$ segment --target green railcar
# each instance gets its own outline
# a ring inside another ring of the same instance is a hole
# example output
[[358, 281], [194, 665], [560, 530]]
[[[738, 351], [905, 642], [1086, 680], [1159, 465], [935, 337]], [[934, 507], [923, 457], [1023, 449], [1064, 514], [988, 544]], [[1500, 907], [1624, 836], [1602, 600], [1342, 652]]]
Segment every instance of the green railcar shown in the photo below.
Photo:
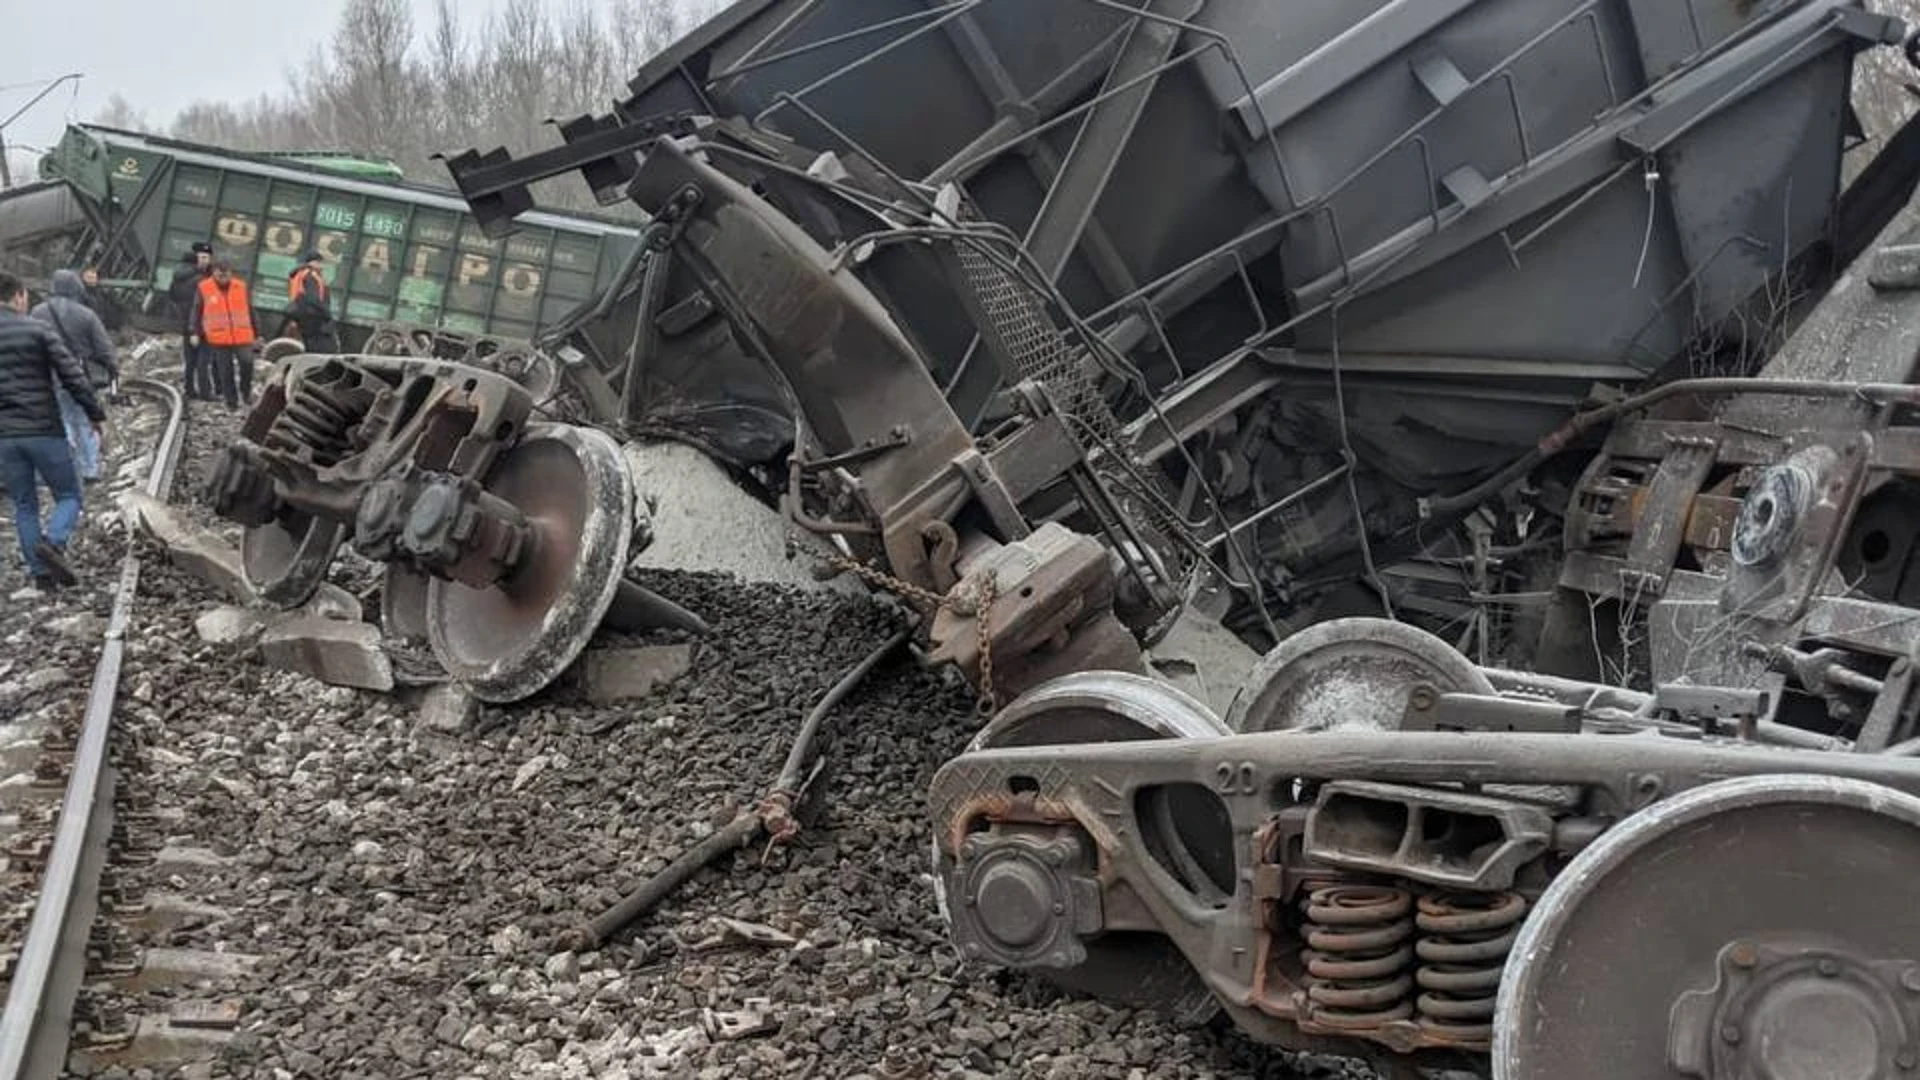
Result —
[[343, 344], [355, 350], [377, 324], [391, 323], [530, 341], [594, 299], [617, 275], [637, 244], [637, 229], [589, 216], [535, 212], [525, 215], [516, 234], [489, 240], [456, 195], [420, 186], [353, 178], [294, 158], [241, 154], [185, 142], [89, 125], [74, 125], [42, 162], [42, 174], [73, 189], [88, 237], [81, 247], [97, 252], [105, 277], [151, 282], [153, 290], [140, 307], [157, 320], [168, 317], [165, 295], [175, 267], [196, 241], [205, 241], [249, 283], [259, 328], [270, 334], [281, 325], [288, 277], [308, 249], [322, 254]]

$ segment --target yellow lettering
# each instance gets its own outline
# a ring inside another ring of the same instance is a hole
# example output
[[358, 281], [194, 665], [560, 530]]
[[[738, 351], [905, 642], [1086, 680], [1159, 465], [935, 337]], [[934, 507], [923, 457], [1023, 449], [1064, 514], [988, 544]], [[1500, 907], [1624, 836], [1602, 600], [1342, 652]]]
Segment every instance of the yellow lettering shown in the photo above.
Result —
[[457, 279], [461, 285], [471, 285], [486, 278], [491, 271], [491, 263], [489, 259], [479, 255], [464, 252], [460, 257]]
[[414, 249], [410, 276], [422, 278], [430, 277], [432, 273], [432, 261], [442, 254], [440, 249], [429, 247], [421, 246]]
[[328, 232], [319, 234], [315, 245], [325, 259], [331, 262], [337, 262], [342, 259], [346, 248], [347, 238], [344, 234]]
[[538, 294], [542, 281], [542, 274], [537, 268], [521, 264], [509, 264], [503, 272], [502, 287], [509, 292], [521, 296], [530, 297]]
[[258, 236], [258, 225], [250, 219], [239, 216], [223, 216], [216, 222], [216, 234], [220, 240], [230, 247], [247, 247], [253, 245]]
[[264, 240], [266, 249], [274, 254], [294, 256], [300, 254], [300, 248], [305, 238], [304, 231], [298, 226], [284, 222], [273, 222], [268, 225]]
[[362, 254], [361, 263], [363, 268], [385, 274], [391, 270], [391, 253], [388, 241], [376, 239], [368, 242]]

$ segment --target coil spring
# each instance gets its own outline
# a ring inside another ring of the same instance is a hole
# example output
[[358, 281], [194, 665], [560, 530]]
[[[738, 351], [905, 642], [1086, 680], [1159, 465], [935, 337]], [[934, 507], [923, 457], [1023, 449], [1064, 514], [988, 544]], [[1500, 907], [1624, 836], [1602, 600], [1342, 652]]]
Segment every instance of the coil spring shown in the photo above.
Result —
[[1314, 1021], [1328, 1027], [1359, 1029], [1411, 1018], [1413, 982], [1410, 972], [1414, 962], [1412, 900], [1408, 891], [1392, 887], [1334, 886], [1313, 891], [1304, 902], [1306, 951], [1301, 955], [1307, 970], [1307, 994]]
[[306, 383], [289, 398], [270, 426], [264, 441], [269, 448], [289, 453], [308, 452], [317, 465], [334, 465], [351, 450], [350, 431], [354, 418], [352, 409], [335, 398], [326, 387]]
[[1468, 894], [1460, 893], [1420, 897], [1415, 921], [1422, 934], [1415, 951], [1422, 962], [1415, 975], [1422, 992], [1415, 1001], [1422, 1029], [1450, 1040], [1473, 1041], [1491, 1039], [1496, 995], [1506, 960], [1528, 906], [1523, 897], [1513, 893]]

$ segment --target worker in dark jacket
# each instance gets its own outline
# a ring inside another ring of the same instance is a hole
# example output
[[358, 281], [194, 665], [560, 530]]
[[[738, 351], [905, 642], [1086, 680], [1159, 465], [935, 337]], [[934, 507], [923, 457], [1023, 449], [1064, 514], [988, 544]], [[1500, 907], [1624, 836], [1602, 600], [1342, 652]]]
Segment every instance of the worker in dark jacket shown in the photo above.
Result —
[[[36, 586], [43, 588], [78, 584], [65, 555], [65, 546], [80, 518], [81, 487], [65, 437], [54, 387], [62, 387], [84, 410], [98, 438], [104, 438], [105, 415], [78, 360], [68, 353], [53, 330], [27, 315], [27, 294], [19, 278], [0, 272], [0, 478], [14, 504], [17, 539], [26, 567]], [[37, 486], [43, 481], [54, 495], [54, 509], [43, 533]]]
[[116, 300], [101, 289], [98, 266], [89, 264], [83, 268], [80, 275], [85, 288], [84, 302], [98, 317], [110, 335], [119, 333], [125, 324], [125, 313], [123, 308]]
[[[85, 303], [85, 287], [81, 275], [71, 270], [58, 270], [52, 277], [50, 298], [32, 309], [31, 315], [53, 329], [67, 352], [80, 361], [97, 400], [104, 400], [119, 374], [112, 341], [100, 318]], [[98, 447], [88, 415], [64, 389], [56, 386], [55, 390], [75, 462], [84, 483], [98, 482], [101, 467]]]
[[196, 242], [176, 269], [169, 287], [169, 298], [180, 319], [183, 357], [183, 389], [191, 400], [214, 401], [214, 383], [206, 345], [192, 341], [191, 323], [198, 304], [200, 284], [211, 275], [212, 249], [209, 243]]
[[324, 263], [319, 251], [308, 251], [297, 268], [289, 274], [287, 318], [294, 323], [307, 353], [329, 353], [338, 351], [332, 332], [328, 287], [323, 273]]

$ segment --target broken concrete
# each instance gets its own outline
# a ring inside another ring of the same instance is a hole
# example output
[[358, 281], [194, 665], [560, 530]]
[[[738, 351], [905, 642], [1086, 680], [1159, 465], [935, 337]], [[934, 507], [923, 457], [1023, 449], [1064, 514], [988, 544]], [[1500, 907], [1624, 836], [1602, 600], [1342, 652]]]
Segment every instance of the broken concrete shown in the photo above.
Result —
[[691, 669], [694, 647], [690, 644], [588, 650], [584, 657], [583, 672], [584, 691], [588, 700], [598, 704], [648, 697], [657, 689], [685, 675]]
[[173, 564], [205, 582], [236, 603], [247, 604], [257, 599], [244, 574], [239, 550], [209, 531], [187, 521], [173, 508], [141, 492], [125, 492], [119, 498], [120, 507], [129, 528], [149, 537], [165, 549]]
[[456, 684], [444, 683], [428, 687], [420, 698], [419, 717], [422, 724], [432, 730], [451, 733], [465, 730], [477, 716], [478, 702], [466, 690]]
[[229, 605], [220, 605], [204, 612], [194, 620], [196, 633], [203, 642], [215, 645], [238, 645], [251, 641], [265, 631], [277, 616], [272, 612]]
[[106, 621], [90, 612], [81, 612], [47, 621], [44, 625], [45, 629], [60, 636], [79, 641], [89, 641], [102, 637], [106, 628]]
[[292, 618], [271, 627], [262, 634], [258, 645], [263, 658], [274, 666], [310, 676], [332, 685], [387, 692], [395, 686], [391, 662], [381, 645], [380, 631], [370, 624], [308, 615]]
[[[862, 591], [862, 585], [845, 576], [828, 583], [813, 574], [828, 547], [816, 537], [793, 528], [778, 512], [760, 502], [734, 482], [723, 467], [698, 449], [675, 442], [632, 442], [622, 447], [638, 496], [654, 510], [651, 543], [631, 560], [631, 567], [726, 573], [753, 583], [772, 583], [813, 590], [833, 589], [853, 593]], [[788, 534], [792, 533], [798, 553], [790, 559]]]
[[321, 618], [352, 623], [360, 622], [364, 614], [359, 600], [347, 591], [329, 583], [323, 583], [313, 598], [299, 608], [284, 612], [268, 609], [221, 605], [203, 612], [195, 621], [196, 634], [206, 643], [218, 645], [242, 645], [250, 643], [271, 627], [299, 618]]
[[323, 583], [309, 601], [296, 610], [303, 614], [351, 622], [361, 622], [364, 618], [363, 606], [358, 598], [343, 588], [330, 583]]

